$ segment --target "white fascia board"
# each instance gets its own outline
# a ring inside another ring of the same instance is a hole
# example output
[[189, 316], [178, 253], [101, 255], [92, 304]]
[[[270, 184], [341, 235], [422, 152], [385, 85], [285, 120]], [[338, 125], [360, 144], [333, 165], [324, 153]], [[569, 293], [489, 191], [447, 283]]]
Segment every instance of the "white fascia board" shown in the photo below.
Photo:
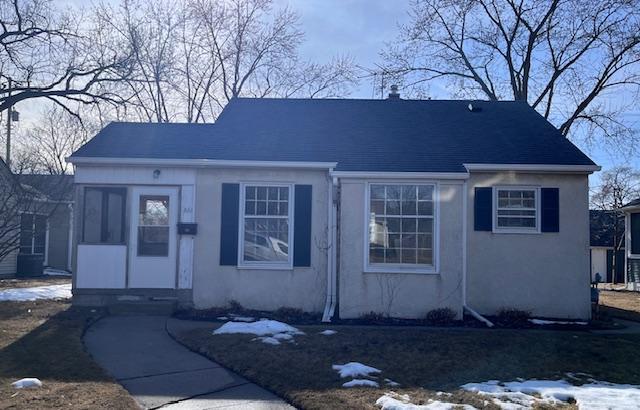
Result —
[[537, 164], [465, 164], [462, 165], [470, 172], [488, 172], [511, 171], [535, 173], [592, 173], [601, 170], [601, 167], [597, 165], [559, 165]]
[[619, 208], [621, 211], [625, 212], [630, 213], [633, 211], [640, 210], [640, 205], [629, 205], [631, 206], [626, 206]]
[[237, 160], [190, 159], [165, 159], [143, 158], [117, 158], [95, 157], [69, 157], [65, 160], [75, 165], [90, 165], [97, 166], [106, 165], [159, 166], [190, 167], [211, 167], [222, 168], [226, 167], [249, 168], [296, 168], [319, 169], [332, 169], [338, 164], [334, 162], [315, 162], [293, 161], [259, 161]]
[[447, 180], [465, 180], [469, 178], [469, 173], [465, 172], [377, 172], [355, 171], [332, 171], [331, 176], [339, 178], [375, 179], [395, 179], [399, 180], [412, 179]]

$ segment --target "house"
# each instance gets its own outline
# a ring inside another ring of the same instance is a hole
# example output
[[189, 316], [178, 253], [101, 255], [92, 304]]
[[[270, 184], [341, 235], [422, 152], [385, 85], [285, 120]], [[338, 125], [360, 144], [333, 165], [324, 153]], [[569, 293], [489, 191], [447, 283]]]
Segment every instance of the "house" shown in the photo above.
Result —
[[395, 317], [420, 318], [432, 309], [451, 308], [461, 317], [463, 310], [491, 316], [503, 308], [521, 309], [541, 317], [588, 318], [590, 314], [588, 175], [600, 168], [524, 102], [317, 99], [265, 99], [235, 98], [226, 107], [215, 124], [111, 123], [68, 159], [75, 165], [76, 196], [74, 302], [80, 304], [109, 304], [132, 300], [145, 301], [172, 300], [199, 308], [222, 306], [233, 300], [248, 308], [271, 310], [286, 306], [322, 313], [325, 321], [333, 317], [356, 318], [372, 311]]
[[62, 271], [69, 270], [71, 265], [71, 224], [73, 220], [73, 176], [65, 175], [46, 175], [30, 174], [14, 175], [0, 158], [0, 184], [2, 191], [0, 198], [0, 258], [0, 277], [29, 276], [42, 275], [44, 267]]
[[[591, 272], [591, 280], [595, 281], [597, 272], [601, 274], [601, 281], [608, 283], [624, 283], [624, 218], [618, 211], [602, 210], [590, 210], [590, 250]], [[613, 272], [615, 264], [615, 277]], [[614, 263], [614, 253], [616, 258]]]
[[625, 214], [625, 239], [627, 246], [625, 254], [625, 271], [627, 274], [627, 288], [631, 290], [640, 290], [640, 197], [625, 205], [622, 210]]

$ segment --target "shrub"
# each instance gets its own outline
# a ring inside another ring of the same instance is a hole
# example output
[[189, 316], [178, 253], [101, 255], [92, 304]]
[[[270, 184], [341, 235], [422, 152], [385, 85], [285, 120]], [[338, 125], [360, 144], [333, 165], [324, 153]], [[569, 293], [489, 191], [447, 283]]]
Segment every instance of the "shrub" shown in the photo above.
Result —
[[302, 309], [290, 307], [281, 307], [276, 310], [273, 314], [278, 319], [286, 321], [299, 320], [305, 315]]
[[497, 321], [500, 325], [507, 326], [517, 326], [528, 325], [531, 314], [530, 312], [517, 309], [513, 308], [502, 308], [498, 313], [497, 317]]
[[454, 321], [456, 316], [456, 312], [449, 308], [439, 308], [431, 310], [426, 314], [425, 319], [425, 323], [432, 325], [446, 325], [450, 324]]
[[244, 311], [244, 308], [238, 301], [234, 300], [230, 300], [228, 303], [228, 307], [229, 311], [236, 313], [240, 313]]
[[381, 313], [370, 311], [370, 312], [360, 315], [359, 319], [366, 322], [374, 323], [378, 323], [385, 322], [385, 316]]

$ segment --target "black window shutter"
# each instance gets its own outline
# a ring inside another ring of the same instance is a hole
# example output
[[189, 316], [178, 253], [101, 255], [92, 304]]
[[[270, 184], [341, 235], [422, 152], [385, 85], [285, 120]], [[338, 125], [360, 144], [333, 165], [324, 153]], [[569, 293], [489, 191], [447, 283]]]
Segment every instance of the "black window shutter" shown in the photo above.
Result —
[[238, 262], [239, 206], [239, 184], [222, 183], [221, 210], [221, 226], [220, 249], [220, 265], [236, 266]]
[[541, 188], [541, 232], [559, 232], [559, 188]]
[[298, 266], [307, 267], [311, 265], [311, 234], [312, 212], [312, 185], [295, 185], [294, 216], [294, 246], [293, 265]]
[[636, 254], [640, 254], [640, 213], [633, 213], [630, 215], [631, 245], [631, 253], [635, 255]]
[[492, 218], [493, 209], [492, 207], [493, 191], [492, 187], [475, 187], [474, 214], [474, 227], [475, 231], [492, 231]]

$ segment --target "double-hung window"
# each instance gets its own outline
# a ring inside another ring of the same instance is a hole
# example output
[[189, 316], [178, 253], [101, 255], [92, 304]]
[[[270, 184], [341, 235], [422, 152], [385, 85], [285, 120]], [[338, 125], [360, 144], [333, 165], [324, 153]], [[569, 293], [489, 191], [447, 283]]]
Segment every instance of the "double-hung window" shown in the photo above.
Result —
[[125, 214], [126, 188], [96, 187], [86, 187], [84, 193], [83, 234], [83, 242], [87, 243], [104, 244], [122, 244], [125, 240]]
[[435, 238], [435, 184], [369, 184], [368, 211], [368, 236], [367, 245], [368, 269], [376, 271], [419, 271], [430, 272], [435, 270], [435, 254], [434, 250]]
[[495, 193], [496, 197], [495, 204], [495, 220], [494, 227], [496, 231], [515, 232], [537, 232], [539, 229], [539, 190], [535, 188], [503, 187], [495, 187]]
[[246, 184], [243, 189], [241, 212], [240, 259], [240, 265], [249, 266], [270, 266], [275, 268], [292, 267], [292, 256], [291, 249], [293, 232], [291, 190], [291, 185], [270, 185]]

